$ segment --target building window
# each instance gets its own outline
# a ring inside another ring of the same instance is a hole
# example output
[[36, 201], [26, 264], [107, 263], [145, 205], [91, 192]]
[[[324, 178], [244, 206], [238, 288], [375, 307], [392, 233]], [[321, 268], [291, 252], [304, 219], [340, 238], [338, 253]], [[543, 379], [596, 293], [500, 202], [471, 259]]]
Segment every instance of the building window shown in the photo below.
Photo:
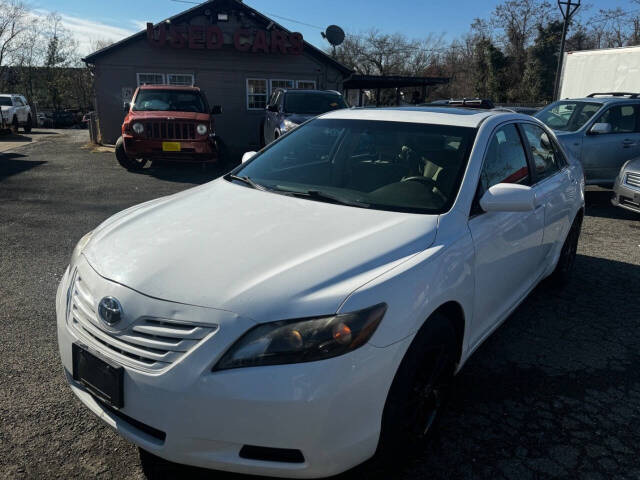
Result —
[[315, 89], [316, 85], [315, 81], [311, 80], [301, 80], [297, 81], [297, 88], [302, 89]]
[[171, 85], [182, 86], [194, 86], [194, 74], [167, 74], [167, 83]]
[[275, 79], [270, 81], [271, 88], [271, 92], [278, 88], [294, 88], [294, 81], [292, 80], [287, 80]]
[[150, 85], [165, 84], [165, 75], [160, 73], [137, 73], [137, 82], [138, 86], [145, 85]]
[[247, 87], [247, 108], [251, 110], [257, 110], [266, 108], [268, 92], [267, 85], [267, 80], [263, 79], [247, 79], [246, 83]]

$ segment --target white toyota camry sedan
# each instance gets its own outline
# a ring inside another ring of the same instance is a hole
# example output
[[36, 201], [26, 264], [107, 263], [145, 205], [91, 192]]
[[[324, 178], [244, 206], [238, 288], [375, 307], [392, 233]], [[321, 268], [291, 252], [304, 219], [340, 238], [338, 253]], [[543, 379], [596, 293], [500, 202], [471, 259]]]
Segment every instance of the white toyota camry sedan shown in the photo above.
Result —
[[139, 205], [111, 217], [79, 241], [59, 287], [56, 302], [60, 355], [71, 389], [90, 410], [140, 448], [144, 471], [151, 477], [174, 463], [245, 473], [295, 478], [317, 478], [341, 473], [372, 457], [383, 458], [427, 440], [434, 430], [452, 378], [478, 346], [501, 324], [543, 278], [566, 283], [574, 262], [584, 209], [584, 179], [580, 164], [563, 150], [550, 130], [532, 117], [512, 113], [434, 107], [335, 111], [309, 121], [259, 152], [249, 152], [233, 172], [208, 184]]

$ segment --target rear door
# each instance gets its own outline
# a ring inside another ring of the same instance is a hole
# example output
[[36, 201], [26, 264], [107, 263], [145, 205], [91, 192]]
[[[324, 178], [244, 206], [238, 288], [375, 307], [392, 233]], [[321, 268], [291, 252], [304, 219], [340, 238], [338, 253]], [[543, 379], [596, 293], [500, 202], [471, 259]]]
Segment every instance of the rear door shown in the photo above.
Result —
[[639, 108], [637, 104], [617, 104], [606, 109], [596, 118], [595, 123], [609, 123], [612, 129], [611, 133], [594, 135], [587, 133], [583, 141], [582, 161], [588, 183], [608, 184], [613, 183], [622, 165], [628, 160], [640, 155], [640, 121]]
[[577, 179], [572, 178], [565, 159], [560, 150], [544, 129], [537, 125], [524, 122], [521, 126], [531, 163], [534, 168], [533, 176], [534, 182], [533, 187], [536, 197], [536, 202], [544, 205], [545, 215], [545, 222], [542, 246], [542, 250], [546, 265], [554, 258], [558, 250], [557, 246], [561, 245], [572, 221], [571, 215], [573, 203], [579, 188]]
[[538, 205], [535, 210], [526, 212], [483, 212], [477, 202], [487, 189], [499, 183], [516, 183], [524, 185], [532, 185], [532, 175], [520, 132], [514, 122], [496, 129], [486, 152], [478, 188], [476, 203], [468, 224], [473, 239], [476, 257], [475, 266], [475, 284], [474, 317], [478, 319], [478, 337], [472, 340], [474, 344], [484, 338], [512, 307], [517, 304], [535, 283], [541, 274], [541, 264], [544, 256], [541, 249], [544, 229], [544, 204]]

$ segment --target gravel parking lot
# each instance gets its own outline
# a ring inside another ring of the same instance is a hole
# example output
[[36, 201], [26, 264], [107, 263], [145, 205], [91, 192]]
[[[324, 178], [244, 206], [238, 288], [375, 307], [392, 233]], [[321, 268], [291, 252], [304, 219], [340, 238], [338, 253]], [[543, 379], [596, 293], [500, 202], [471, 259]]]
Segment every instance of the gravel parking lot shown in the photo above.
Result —
[[[398, 465], [394, 478], [410, 479], [505, 478], [513, 479], [558, 478], [606, 479], [611, 478], [640, 479], [640, 216], [610, 206], [610, 191], [590, 191], [574, 279], [568, 288], [559, 292], [541, 285], [469, 361], [455, 382], [456, 395], [442, 422], [440, 438], [433, 447], [410, 463]], [[0, 153], [0, 454], [0, 478], [142, 478], [136, 449], [99, 421], [77, 401], [66, 384], [57, 353], [54, 302], [56, 288], [77, 239], [110, 215], [134, 204], [191, 187], [215, 178], [220, 172], [193, 167], [153, 167], [137, 174], [124, 171], [111, 153], [97, 153], [83, 148], [88, 139], [86, 131], [70, 130]], [[241, 478], [229, 475], [214, 475], [210, 478]]]

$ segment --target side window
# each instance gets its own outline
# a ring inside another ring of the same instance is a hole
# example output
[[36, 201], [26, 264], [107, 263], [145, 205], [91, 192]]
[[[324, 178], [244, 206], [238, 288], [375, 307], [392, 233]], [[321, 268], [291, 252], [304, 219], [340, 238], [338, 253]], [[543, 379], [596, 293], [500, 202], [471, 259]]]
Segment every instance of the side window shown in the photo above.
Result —
[[530, 124], [522, 124], [524, 130], [526, 139], [532, 155], [534, 163], [536, 179], [538, 181], [542, 180], [552, 175], [562, 167], [562, 160], [557, 156], [551, 141], [546, 132], [538, 126]]
[[16, 107], [17, 106], [19, 107], [24, 106], [24, 104], [19, 97], [14, 97], [14, 102]]
[[619, 106], [615, 106], [610, 108], [602, 114], [598, 120], [598, 123], [609, 123], [612, 127], [612, 133], [631, 133], [636, 131], [637, 117], [637, 112], [635, 107], [631, 105], [621, 105]]
[[483, 192], [492, 186], [501, 183], [516, 183], [526, 185], [531, 184], [526, 156], [517, 128], [514, 124], [509, 124], [499, 129], [494, 135], [490, 143], [484, 163], [480, 179], [480, 185]]

